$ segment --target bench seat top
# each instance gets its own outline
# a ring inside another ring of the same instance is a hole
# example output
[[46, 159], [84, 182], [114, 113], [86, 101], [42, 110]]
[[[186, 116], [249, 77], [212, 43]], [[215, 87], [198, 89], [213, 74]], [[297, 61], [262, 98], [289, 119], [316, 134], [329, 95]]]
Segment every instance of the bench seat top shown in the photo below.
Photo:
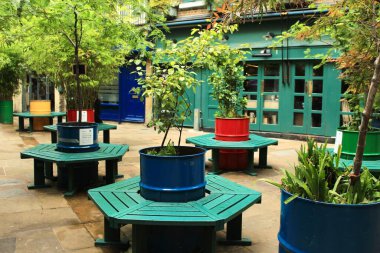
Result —
[[47, 117], [51, 117], [66, 116], [66, 112], [52, 112], [44, 114], [33, 114], [29, 112], [22, 112], [18, 113], [13, 113], [14, 116], [22, 117], [27, 118], [32, 118]]
[[[369, 171], [372, 172], [380, 173], [380, 159], [376, 160], [372, 160], [372, 157], [371, 160], [365, 160], [365, 157], [362, 162], [362, 167], [364, 167], [368, 168]], [[353, 166], [353, 159], [345, 159], [341, 157], [340, 160], [339, 167], [342, 168]], [[334, 152], [332, 148], [329, 148], [327, 149], [330, 153], [334, 153]]]
[[198, 146], [210, 149], [216, 148], [217, 149], [221, 148], [224, 149], [256, 149], [269, 146], [270, 145], [278, 145], [278, 141], [274, 139], [268, 138], [253, 134], [249, 134], [249, 140], [245, 141], [236, 141], [238, 142], [230, 141], [220, 141], [215, 139], [215, 134], [207, 134], [199, 136], [191, 137], [186, 139], [186, 143], [191, 143]]
[[121, 224], [167, 225], [209, 226], [214, 226], [216, 230], [222, 230], [225, 223], [232, 219], [254, 204], [261, 202], [261, 193], [245, 187], [219, 176], [213, 175], [207, 175], [206, 196], [198, 200], [181, 203], [175, 202], [157, 202], [144, 199], [139, 193], [139, 187], [140, 177], [136, 177], [94, 189], [88, 191], [89, 196], [108, 219], [112, 227]]
[[[117, 129], [117, 126], [116, 125], [101, 123], [97, 123], [98, 125], [98, 131], [102, 131], [107, 130]], [[57, 131], [57, 125], [47, 125], [43, 127], [46, 131], [47, 130], [53, 132]]]
[[129, 147], [128, 145], [112, 144], [103, 143], [99, 143], [99, 149], [95, 151], [89, 152], [75, 153], [71, 153], [61, 152], [56, 150], [56, 144], [55, 143], [51, 144], [40, 144], [34, 147], [25, 150], [21, 152], [21, 159], [31, 158], [35, 158], [43, 161], [61, 163], [59, 164], [72, 163], [85, 162], [105, 160], [114, 160], [116, 159], [121, 160], [123, 155], [128, 151]]

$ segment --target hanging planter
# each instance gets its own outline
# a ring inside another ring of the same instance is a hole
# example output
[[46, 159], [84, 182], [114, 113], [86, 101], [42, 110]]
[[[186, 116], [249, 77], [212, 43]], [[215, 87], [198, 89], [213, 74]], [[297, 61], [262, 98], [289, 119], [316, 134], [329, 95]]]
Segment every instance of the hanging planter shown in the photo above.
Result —
[[66, 122], [57, 124], [58, 139], [57, 146], [58, 151], [75, 153], [78, 152], [87, 152], [94, 151], [99, 149], [98, 138], [98, 127], [96, 123], [92, 123], [80, 122], [82, 123], [74, 122]]
[[199, 199], [205, 196], [205, 188], [206, 184], [205, 175], [205, 149], [194, 147], [181, 146], [176, 147], [177, 155], [172, 155], [160, 156], [147, 154], [149, 150], [156, 150], [161, 147], [152, 147], [143, 149], [139, 151], [140, 155], [140, 175], [141, 179], [140, 184], [140, 194], [146, 199], [163, 202], [185, 202]]

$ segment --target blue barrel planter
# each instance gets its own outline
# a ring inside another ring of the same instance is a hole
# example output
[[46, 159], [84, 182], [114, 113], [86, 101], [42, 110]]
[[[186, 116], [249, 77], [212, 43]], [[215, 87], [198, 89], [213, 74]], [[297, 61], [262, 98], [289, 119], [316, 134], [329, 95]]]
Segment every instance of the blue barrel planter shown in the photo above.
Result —
[[159, 156], [147, 154], [147, 150], [156, 149], [160, 147], [152, 147], [143, 149], [139, 151], [140, 155], [140, 194], [146, 199], [163, 202], [185, 202], [199, 199], [205, 196], [205, 188], [206, 184], [205, 175], [205, 154], [206, 150], [201, 148], [195, 147], [179, 146], [181, 147], [176, 147], [178, 155], [172, 156]]
[[98, 138], [98, 126], [96, 123], [78, 122], [66, 122], [64, 123], [58, 123], [57, 126], [58, 141], [57, 142], [57, 150], [59, 151], [71, 153], [86, 152], [90, 152], [99, 149]]
[[339, 252], [350, 253], [356, 253], [360, 252], [371, 253], [376, 253], [380, 252], [379, 234], [380, 230], [380, 203], [347, 205], [345, 204], [333, 204], [314, 201], [302, 198], [296, 198], [288, 204], [284, 204], [284, 201], [292, 195], [286, 191], [282, 191], [281, 200], [281, 218], [280, 231], [278, 235], [280, 253], [335, 253]]

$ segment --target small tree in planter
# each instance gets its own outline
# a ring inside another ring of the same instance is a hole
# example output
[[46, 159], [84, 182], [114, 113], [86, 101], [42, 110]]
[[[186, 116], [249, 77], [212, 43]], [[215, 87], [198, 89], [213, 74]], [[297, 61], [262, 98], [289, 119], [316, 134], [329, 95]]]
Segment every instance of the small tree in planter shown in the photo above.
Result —
[[[199, 61], [201, 61], [204, 67], [212, 71], [208, 79], [209, 84], [212, 86], [212, 96], [218, 103], [218, 109], [215, 120], [215, 139], [225, 141], [245, 141], [249, 139], [249, 118], [244, 115], [244, 111], [246, 108], [247, 102], [246, 98], [241, 96], [245, 78], [242, 63], [245, 59], [246, 52], [237, 48], [232, 48], [226, 43], [229, 33], [234, 33], [237, 29], [237, 25], [228, 26], [224, 26], [216, 24], [213, 29], [201, 31], [199, 33], [200, 43], [205, 45], [205, 52], [207, 53], [200, 57]], [[245, 169], [247, 166], [247, 151], [243, 150], [220, 150], [220, 169]]]
[[[153, 147], [140, 150], [140, 174], [141, 178], [140, 187], [142, 196], [148, 199], [159, 201], [188, 201], [198, 199], [204, 196], [205, 192], [204, 161], [205, 150], [198, 148], [181, 146], [181, 139], [184, 120], [191, 114], [189, 102], [186, 96], [186, 90], [194, 87], [200, 82], [196, 79], [196, 75], [191, 69], [197, 66], [189, 64], [197, 54], [195, 53], [189, 39], [175, 43], [171, 41], [163, 41], [163, 48], [157, 48], [150, 66], [151, 74], [145, 75], [141, 66], [137, 67], [139, 74], [144, 77], [139, 79], [139, 83], [142, 87], [134, 88], [132, 92], [141, 93], [142, 98], [149, 97], [153, 98], [153, 116], [148, 126], [153, 127], [159, 133], [163, 132], [164, 136], [160, 147]], [[174, 140], [168, 139], [170, 128], [176, 128], [180, 131], [178, 140]], [[136, 64], [146, 65], [141, 60], [134, 60]]]
[[[353, 155], [355, 155], [352, 181], [353, 185], [359, 176], [366, 144], [369, 123], [373, 110], [374, 102], [380, 80], [380, 66], [379, 31], [377, 28], [377, 21], [379, 14], [377, 10], [380, 6], [378, 2], [369, 0], [353, 1], [338, 1], [328, 7], [322, 5], [321, 9], [328, 10], [328, 15], [317, 18], [311, 25], [300, 23], [295, 24], [290, 31], [285, 37], [294, 37], [300, 39], [318, 40], [323, 36], [329, 36], [332, 40], [332, 49], [329, 51], [338, 50], [341, 54], [336, 60], [338, 68], [344, 70], [341, 76], [349, 86], [349, 91], [354, 91], [354, 94], [366, 93], [366, 100], [362, 115], [357, 142], [357, 147]], [[330, 54], [323, 56], [323, 62], [331, 60]], [[359, 17], [364, 22], [357, 22]], [[376, 143], [378, 143], [379, 137], [377, 137]], [[362, 41], [363, 36], [367, 39]], [[380, 153], [375, 154], [379, 157]]]
[[[72, 123], [64, 123], [59, 125], [68, 129], [68, 134], [76, 126], [88, 128], [88, 136], [93, 135], [92, 139], [80, 138], [76, 132], [73, 136], [65, 136], [60, 139], [73, 140], [84, 144], [74, 145], [73, 150], [86, 150], [98, 148], [96, 124], [85, 124], [81, 122], [83, 105], [85, 100], [90, 101], [91, 96], [84, 96], [83, 91], [90, 87], [96, 87], [101, 83], [110, 83], [115, 76], [120, 66], [125, 63], [125, 57], [133, 50], [140, 50], [144, 51], [146, 47], [152, 45], [151, 39], [161, 34], [154, 26], [155, 22], [164, 20], [159, 15], [154, 15], [150, 6], [144, 6], [138, 1], [106, 1], [72, 0], [68, 1], [53, 0], [49, 1], [34, 1], [25, 5], [21, 21], [23, 25], [18, 29], [18, 34], [26, 34], [26, 38], [22, 43], [25, 49], [30, 67], [38, 72], [49, 74], [56, 82], [57, 86], [64, 87], [65, 92], [71, 92], [75, 86], [69, 105], [73, 101], [78, 111], [78, 124]], [[147, 14], [143, 25], [139, 26], [135, 25], [139, 15], [143, 13]], [[63, 149], [70, 150], [72, 145], [68, 143], [62, 143]], [[58, 127], [58, 136], [62, 136], [61, 127]], [[40, 44], [45, 44], [42, 51]], [[60, 141], [57, 147], [61, 147]], [[82, 70], [87, 70], [84, 74]]]
[[[360, 178], [354, 185], [350, 183], [351, 168], [339, 169], [339, 161], [341, 150], [336, 154], [330, 154], [327, 150], [326, 144], [318, 146], [314, 140], [308, 140], [307, 145], [302, 145], [298, 155], [299, 164], [296, 165], [294, 174], [286, 170], [283, 171], [284, 175], [280, 183], [265, 180], [281, 189], [281, 222], [279, 236], [280, 248], [279, 252], [309, 252], [313, 253], [322, 252], [332, 253], [337, 252], [379, 252], [380, 246], [375, 231], [380, 231], [380, 223], [376, 222], [380, 209], [380, 181], [370, 173], [368, 169], [364, 169]], [[353, 227], [358, 233], [352, 231]]]

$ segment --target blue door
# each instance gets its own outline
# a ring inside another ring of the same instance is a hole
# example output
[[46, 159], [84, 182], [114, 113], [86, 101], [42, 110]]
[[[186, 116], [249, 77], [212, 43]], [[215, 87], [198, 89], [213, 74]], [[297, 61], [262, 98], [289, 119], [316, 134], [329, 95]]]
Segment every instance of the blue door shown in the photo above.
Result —
[[119, 85], [120, 93], [119, 91], [120, 111], [120, 121], [139, 122], [144, 122], [145, 112], [145, 105], [144, 101], [141, 101], [139, 95], [129, 91], [133, 88], [138, 86], [137, 80], [139, 77], [137, 73], [135, 73], [135, 65], [125, 67], [121, 67], [119, 75]]

